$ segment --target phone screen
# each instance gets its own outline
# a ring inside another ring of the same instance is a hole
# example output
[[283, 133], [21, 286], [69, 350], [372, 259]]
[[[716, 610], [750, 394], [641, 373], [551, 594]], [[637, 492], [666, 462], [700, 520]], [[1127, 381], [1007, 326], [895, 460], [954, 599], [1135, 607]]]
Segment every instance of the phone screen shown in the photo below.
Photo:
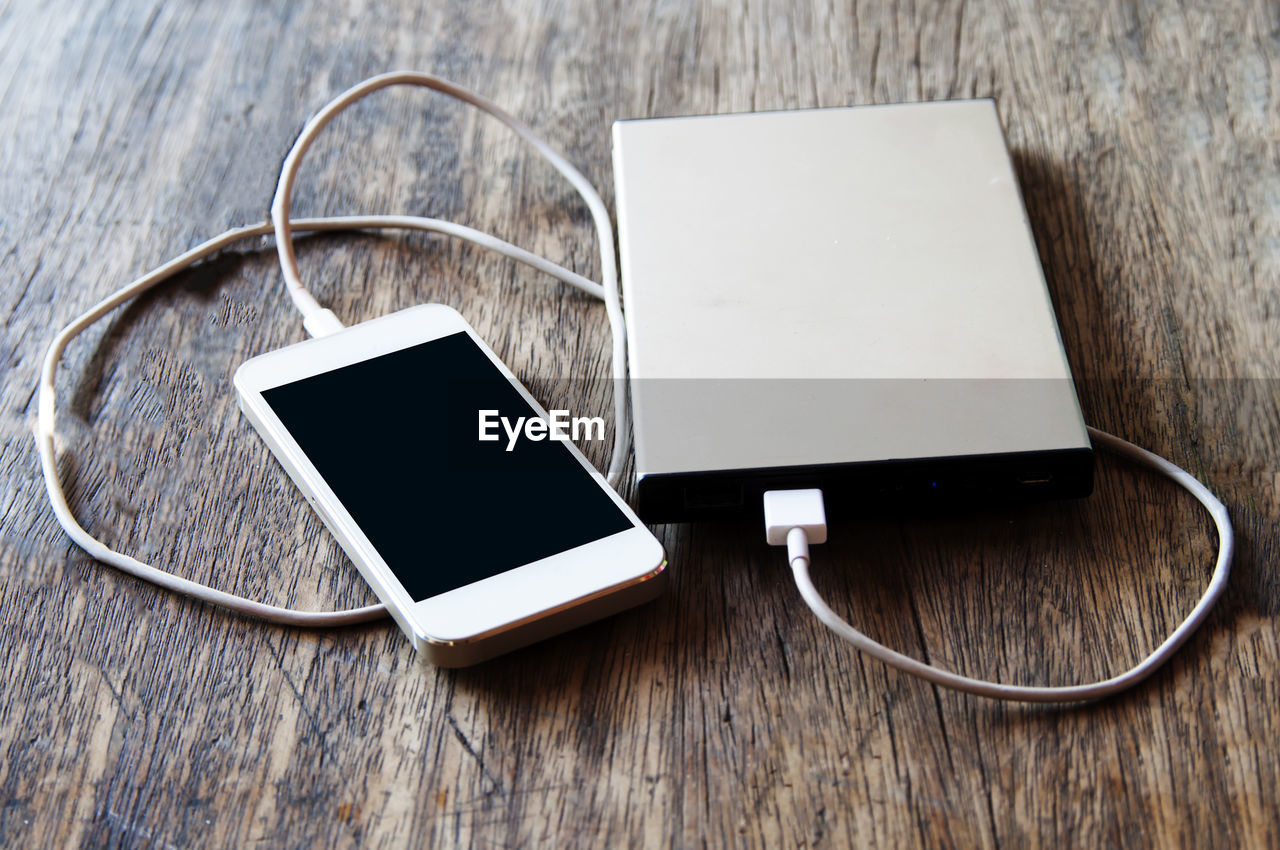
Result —
[[[633, 524], [570, 451], [566, 442], [550, 439], [511, 438], [499, 418], [512, 423], [539, 415], [466, 332], [460, 332], [263, 391], [263, 397], [415, 602], [632, 528]], [[489, 417], [498, 439], [480, 440], [480, 415], [495, 410]]]

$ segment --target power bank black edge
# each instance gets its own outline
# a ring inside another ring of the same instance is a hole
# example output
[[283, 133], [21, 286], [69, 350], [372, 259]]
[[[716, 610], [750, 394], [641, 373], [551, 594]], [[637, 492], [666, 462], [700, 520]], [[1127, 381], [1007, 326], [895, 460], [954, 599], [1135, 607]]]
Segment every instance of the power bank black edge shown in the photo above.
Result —
[[637, 487], [637, 514], [647, 523], [754, 518], [761, 512], [762, 494], [770, 489], [821, 488], [829, 504], [860, 508], [921, 510], [1085, 497], [1093, 491], [1094, 453], [1090, 447], [1052, 450], [920, 459], [878, 461], [810, 466], [640, 475]]

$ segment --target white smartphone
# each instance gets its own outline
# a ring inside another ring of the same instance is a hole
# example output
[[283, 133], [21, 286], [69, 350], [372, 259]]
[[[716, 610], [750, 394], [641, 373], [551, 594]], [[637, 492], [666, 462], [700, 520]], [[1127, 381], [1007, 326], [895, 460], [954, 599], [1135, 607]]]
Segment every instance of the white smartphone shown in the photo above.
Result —
[[235, 372], [235, 384], [243, 411], [415, 647], [428, 661], [443, 666], [469, 665], [647, 601], [661, 593], [666, 563], [662, 546], [592, 466], [558, 428], [524, 428], [513, 438], [498, 422], [554, 421], [454, 309], [424, 304], [250, 359]]

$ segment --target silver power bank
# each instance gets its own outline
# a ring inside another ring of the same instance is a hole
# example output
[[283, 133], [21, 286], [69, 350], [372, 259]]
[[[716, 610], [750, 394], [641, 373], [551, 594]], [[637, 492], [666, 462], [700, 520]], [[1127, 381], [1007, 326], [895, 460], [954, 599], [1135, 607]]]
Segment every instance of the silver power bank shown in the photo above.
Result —
[[613, 146], [638, 477], [638, 513], [648, 522], [758, 514], [764, 489], [822, 486], [830, 501], [933, 503], [1088, 495], [1092, 487], [1092, 452], [1027, 217], [993, 101], [977, 100], [615, 122]]

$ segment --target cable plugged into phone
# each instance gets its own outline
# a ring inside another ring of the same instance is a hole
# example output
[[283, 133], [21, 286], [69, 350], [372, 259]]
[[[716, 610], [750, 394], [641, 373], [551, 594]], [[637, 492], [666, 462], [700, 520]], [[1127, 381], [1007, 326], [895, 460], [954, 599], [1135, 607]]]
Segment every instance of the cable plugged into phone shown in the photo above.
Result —
[[329, 336], [344, 329], [344, 325], [329, 308], [321, 308], [304, 316], [303, 323], [305, 329], [312, 338], [319, 338]]
[[[34, 437], [46, 491], [55, 518], [69, 538], [95, 559], [145, 581], [192, 598], [270, 622], [312, 628], [338, 627], [387, 617], [388, 611], [382, 603], [338, 611], [305, 611], [267, 604], [183, 578], [109, 547], [80, 524], [69, 505], [57, 464], [56, 425], [56, 377], [64, 353], [73, 339], [107, 315], [188, 268], [244, 240], [274, 236], [287, 294], [300, 312], [308, 335], [318, 338], [335, 334], [345, 327], [333, 312], [319, 303], [303, 285], [292, 240], [295, 233], [401, 229], [438, 233], [467, 241], [531, 267], [603, 301], [613, 341], [611, 371], [615, 386], [622, 386], [626, 377], [625, 330], [618, 291], [614, 242], [607, 207], [587, 178], [530, 128], [486, 98], [433, 75], [419, 72], [393, 72], [370, 77], [339, 95], [308, 121], [286, 157], [276, 187], [269, 221], [232, 228], [180, 254], [102, 299], [63, 327], [50, 342], [41, 367]], [[602, 280], [597, 282], [490, 234], [457, 223], [413, 215], [336, 216], [294, 219], [290, 215], [291, 192], [300, 166], [313, 140], [337, 114], [374, 92], [400, 84], [431, 89], [479, 108], [513, 130], [568, 180], [582, 196], [597, 227]], [[613, 487], [620, 481], [627, 452], [629, 428], [625, 392], [614, 392], [615, 443], [606, 477]]]
[[827, 541], [827, 523], [822, 491], [817, 489], [766, 491], [763, 498], [767, 542], [771, 545], [786, 545], [795, 583], [805, 603], [827, 627], [856, 648], [901, 671], [946, 688], [1000, 700], [1047, 703], [1080, 702], [1099, 699], [1126, 690], [1152, 674], [1174, 654], [1202, 622], [1225, 588], [1234, 547], [1234, 535], [1225, 506], [1194, 476], [1169, 461], [1117, 437], [1090, 427], [1088, 433], [1095, 444], [1161, 473], [1191, 493], [1208, 511], [1218, 531], [1219, 548], [1214, 570], [1204, 594], [1184, 620], [1153, 652], [1127, 671], [1106, 680], [1082, 685], [1044, 687], [1011, 685], [970, 678], [922, 662], [884, 646], [853, 627], [827, 604], [811, 580], [809, 545]]

